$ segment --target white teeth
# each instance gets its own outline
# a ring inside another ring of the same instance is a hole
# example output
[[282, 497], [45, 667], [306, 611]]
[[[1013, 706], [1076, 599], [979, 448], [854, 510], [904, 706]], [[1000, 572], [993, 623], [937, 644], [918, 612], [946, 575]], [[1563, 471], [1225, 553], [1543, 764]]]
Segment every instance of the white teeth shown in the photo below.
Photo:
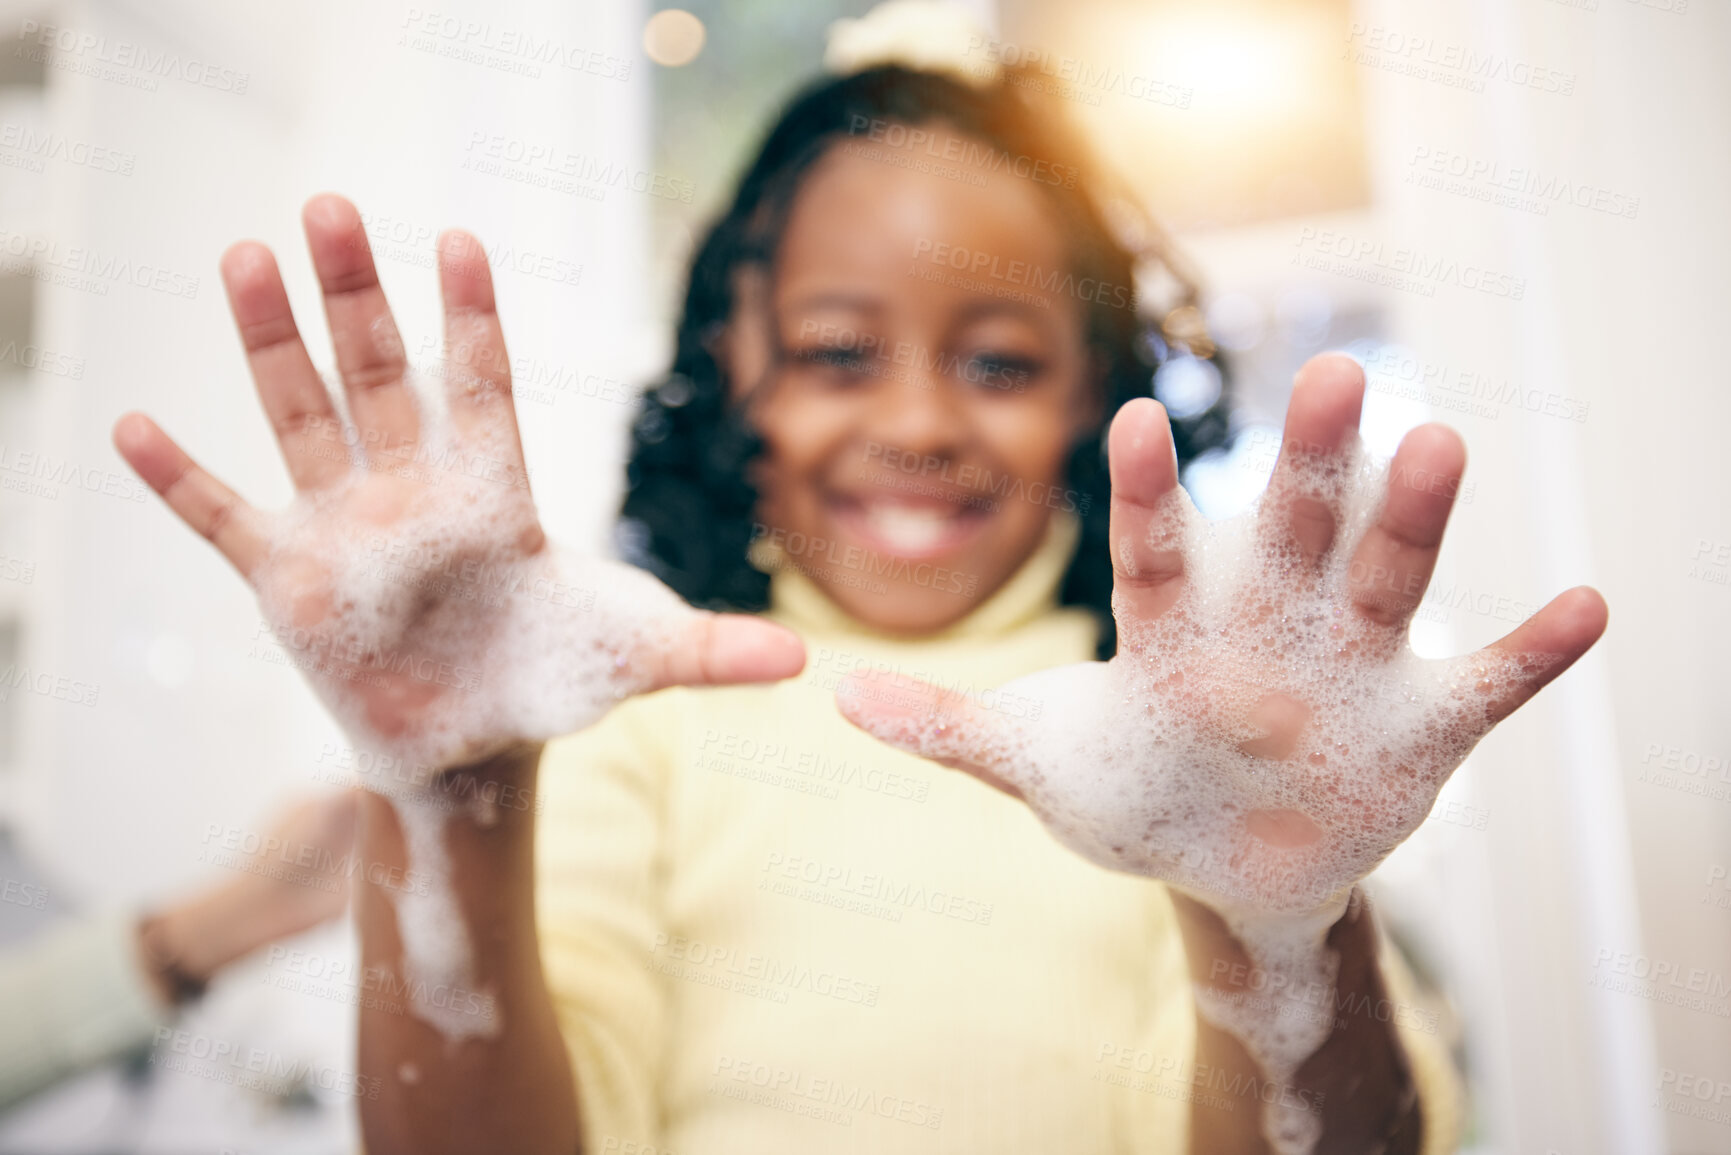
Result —
[[897, 551], [918, 552], [932, 548], [941, 542], [950, 532], [960, 512], [941, 512], [935, 509], [915, 508], [885, 503], [865, 505], [864, 510], [865, 521], [871, 532]]

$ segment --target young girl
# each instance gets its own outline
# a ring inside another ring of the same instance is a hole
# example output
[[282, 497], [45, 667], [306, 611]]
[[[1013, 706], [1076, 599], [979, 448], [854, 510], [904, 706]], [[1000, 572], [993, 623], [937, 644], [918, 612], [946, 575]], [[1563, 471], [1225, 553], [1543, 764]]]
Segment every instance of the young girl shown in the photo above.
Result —
[[[1354, 458], [1363, 376], [1345, 357], [1318, 357], [1298, 374], [1274, 481], [1236, 543], [1209, 538], [1177, 488], [1179, 463], [1222, 434], [1219, 412], [1170, 426], [1148, 385], [1168, 343], [1134, 308], [1132, 257], [1106, 227], [1093, 170], [1015, 86], [881, 66], [812, 87], [785, 110], [694, 260], [672, 373], [649, 394], [635, 428], [624, 536], [641, 561], [704, 613], [673, 606], [631, 570], [566, 558], [546, 544], [522, 479], [504, 347], [484, 258], [464, 233], [440, 239], [447, 337], [442, 407], [416, 394], [353, 206], [321, 195], [304, 212], [348, 404], [340, 417], [301, 345], [273, 258], [252, 242], [229, 250], [222, 271], [261, 396], [301, 495], [288, 518], [266, 519], [212, 479], [143, 416], [122, 418], [115, 440], [137, 471], [253, 582], [285, 645], [308, 646], [302, 666], [359, 743], [441, 771], [430, 793], [487, 800], [442, 827], [422, 805], [371, 798], [360, 831], [368, 860], [442, 862], [452, 890], [423, 909], [369, 886], [357, 901], [363, 958], [415, 1011], [361, 1010], [362, 1125], [370, 1152], [673, 1152], [1444, 1151], [1454, 1143], [1457, 1097], [1434, 1019], [1416, 1007], [1354, 884], [1414, 828], [1473, 741], [1593, 644], [1606, 614], [1596, 593], [1571, 590], [1497, 646], [1456, 664], [1418, 664], [1403, 647], [1465, 462], [1460, 439], [1439, 425], [1414, 430], [1399, 447], [1385, 499], [1366, 498]], [[409, 469], [427, 448], [496, 469]]]

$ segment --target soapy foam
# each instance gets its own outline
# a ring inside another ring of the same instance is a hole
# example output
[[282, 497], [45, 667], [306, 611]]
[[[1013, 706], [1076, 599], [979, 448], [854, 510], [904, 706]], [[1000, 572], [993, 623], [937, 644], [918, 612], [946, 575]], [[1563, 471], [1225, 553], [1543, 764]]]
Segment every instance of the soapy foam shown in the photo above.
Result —
[[[1177, 488], [1158, 505], [1142, 545], [1185, 556], [1184, 584], [1170, 610], [1148, 622], [1115, 597], [1120, 642], [1116, 659], [1043, 670], [1003, 686], [1005, 692], [1045, 703], [1036, 722], [975, 713], [870, 721], [879, 737], [933, 757], [975, 761], [1017, 788], [1058, 839], [1096, 864], [1164, 879], [1219, 911], [1273, 990], [1333, 990], [1339, 960], [1324, 944], [1354, 885], [1425, 819], [1444, 781], [1493, 723], [1492, 703], [1556, 661], [1549, 656], [1490, 653], [1435, 662], [1417, 658], [1400, 629], [1373, 621], [1353, 604], [1351, 557], [1387, 500], [1388, 464], [1370, 461], [1355, 436], [1341, 450], [1297, 456], [1249, 513], [1211, 525]], [[1269, 1078], [1288, 1082], [1331, 1033], [1332, 1022], [1275, 999], [1247, 1001], [1197, 984], [1198, 1007], [1210, 1021], [1240, 1038]], [[1259, 758], [1239, 747], [1267, 736], [1251, 717], [1270, 694], [1301, 703], [1308, 716], [1289, 755]], [[1321, 1135], [1320, 1118], [1273, 1103], [1265, 1113], [1264, 1131], [1278, 1155], [1307, 1155]], [[1297, 811], [1321, 828], [1315, 843], [1291, 847], [1273, 846], [1248, 832], [1255, 811]], [[1287, 531], [1293, 501], [1326, 506], [1337, 528], [1321, 557], [1306, 557]], [[1113, 543], [1122, 563], [1139, 556], [1135, 540]]]
[[[1303, 1061], [1321, 1047], [1333, 1031], [1333, 1014], [1319, 1014], [1307, 994], [1335, 990], [1340, 957], [1325, 946], [1330, 929], [1346, 911], [1347, 896], [1306, 914], [1272, 914], [1226, 905], [1221, 912], [1228, 928], [1242, 945], [1268, 991], [1247, 999], [1244, 993], [1221, 992], [1203, 983], [1192, 987], [1198, 1011], [1213, 1025], [1238, 1037], [1270, 1079], [1289, 1087]], [[1322, 1136], [1323, 1120], [1299, 1098], [1282, 1093], [1265, 1102], [1264, 1132], [1275, 1155], [1308, 1155]]]
[[[406, 378], [421, 424], [413, 446], [377, 445], [373, 461], [352, 425], [346, 429], [350, 475], [326, 490], [300, 495], [270, 526], [272, 548], [253, 578], [273, 633], [359, 749], [414, 765], [470, 765], [517, 742], [542, 740], [579, 730], [652, 681], [644, 656], [663, 651], [695, 612], [652, 576], [627, 565], [574, 555], [549, 543], [531, 553], [524, 546], [541, 541], [535, 511], [511, 433], [493, 420], [470, 420], [458, 429], [437, 378], [460, 387], [461, 368], [437, 368]], [[435, 788], [422, 787], [423, 797], [396, 800], [410, 866], [429, 880], [428, 894], [394, 894], [406, 975], [416, 985], [474, 988], [471, 948], [454, 892], [445, 840], [448, 810], [431, 804]], [[454, 1040], [498, 1033], [495, 1016], [470, 1014], [413, 1000], [414, 1011]], [[479, 803], [471, 817], [488, 826], [498, 815]], [[339, 406], [343, 391], [327, 383]]]
[[[444, 842], [449, 814], [416, 800], [403, 800], [393, 804], [404, 838], [406, 859], [430, 882], [424, 894], [410, 890], [390, 891], [396, 909], [407, 990], [414, 992], [472, 990], [475, 986], [467, 932], [456, 898], [449, 858]], [[409, 999], [418, 1016], [431, 1023], [453, 1043], [469, 1037], [496, 1037], [501, 1027], [492, 992], [480, 989], [482, 1011], [477, 1014], [454, 998]]]

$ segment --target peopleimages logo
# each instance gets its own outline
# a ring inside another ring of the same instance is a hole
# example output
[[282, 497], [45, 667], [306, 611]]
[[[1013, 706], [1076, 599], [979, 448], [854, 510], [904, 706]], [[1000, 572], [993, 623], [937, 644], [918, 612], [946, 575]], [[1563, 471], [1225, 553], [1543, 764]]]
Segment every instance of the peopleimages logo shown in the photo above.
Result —
[[471, 133], [460, 168], [600, 200], [610, 188], [688, 204], [693, 202], [695, 187], [691, 181], [569, 150], [555, 143], [535, 141], [477, 130]]
[[[891, 1094], [842, 1079], [818, 1077], [792, 1069], [725, 1054], [717, 1057], [711, 1076], [722, 1088], [734, 1083], [733, 1091], [755, 1090], [766, 1098], [750, 1100], [802, 1115], [808, 1111], [799, 1109], [813, 1103], [845, 1114], [825, 1121], [851, 1124], [851, 1112], [935, 1130], [942, 1126], [944, 1108], [906, 1096]], [[714, 1093], [744, 1098], [725, 1089]]]
[[1307, 225], [1302, 227], [1294, 246], [1302, 251], [1294, 255], [1294, 264], [1433, 296], [1437, 285], [1450, 285], [1517, 302], [1524, 297], [1525, 279], [1469, 262], [1433, 255], [1413, 248], [1387, 245], [1380, 241]]
[[1073, 297], [1079, 300], [1125, 309], [1133, 308], [1135, 303], [1134, 287], [1090, 277], [1079, 278], [1069, 271], [1044, 267], [1019, 260], [1005, 261], [997, 254], [922, 238], [915, 241], [913, 259], [959, 271], [969, 277], [985, 277], [1005, 285], [1025, 287], [1039, 293]]
[[[1422, 145], [1416, 146], [1409, 162], [1409, 176], [1449, 178], [1461, 183], [1462, 189], [1440, 183], [1420, 184], [1446, 191], [1474, 191], [1488, 194], [1502, 194], [1529, 198], [1542, 216], [1547, 213], [1550, 204], [1565, 204], [1632, 220], [1639, 212], [1640, 198], [1590, 183], [1573, 180], [1529, 166], [1511, 166], [1495, 160]], [[1518, 198], [1494, 201], [1512, 207], [1527, 207]]]
[[[979, 55], [993, 64], [1000, 64], [1012, 70], [1005, 81], [1017, 87], [1036, 87], [1028, 83], [1032, 74], [1054, 83], [1046, 91], [1096, 106], [1102, 104], [1101, 95], [1108, 94], [1169, 107], [1188, 109], [1194, 96], [1192, 88], [1108, 65], [1100, 65], [1072, 56], [1056, 55], [1046, 50], [974, 36], [969, 41], [966, 51], [969, 56]], [[973, 72], [990, 73], [990, 66], [984, 66]]]
[[44, 162], [50, 160], [124, 176], [131, 176], [137, 163], [135, 154], [67, 137], [62, 133], [51, 131], [38, 131], [27, 125], [8, 122], [0, 125], [0, 148], [31, 163], [20, 166], [36, 172], [44, 171]]
[[[880, 554], [861, 546], [842, 543], [836, 540], [754, 523], [751, 544], [765, 543], [774, 550], [776, 564], [819, 578], [830, 578], [834, 574], [821, 568], [826, 566], [867, 579], [879, 579], [879, 583], [896, 581], [970, 598], [977, 593], [979, 576], [929, 562], [913, 561], [904, 557]], [[875, 588], [871, 592], [886, 592]]]
[[[759, 889], [839, 906], [841, 902], [829, 901], [844, 896], [866, 900], [891, 909], [883, 912], [892, 921], [900, 921], [903, 910], [919, 909], [966, 923], [990, 924], [995, 904], [955, 893], [914, 880], [801, 855], [774, 851], [769, 854], [763, 867], [766, 877], [760, 881]], [[880, 913], [869, 906], [861, 908], [861, 913]], [[804, 884], [803, 892], [797, 886], [780, 884]]]
[[0, 230], [0, 268], [105, 296], [109, 285], [118, 283], [188, 299], [197, 298], [200, 279], [168, 268], [80, 246], [66, 245], [43, 236]]
[[1352, 23], [1344, 56], [1359, 64], [1429, 80], [1475, 92], [1483, 92], [1487, 81], [1496, 81], [1558, 95], [1573, 95], [1576, 83], [1576, 74], [1460, 44], [1437, 40], [1429, 36], [1414, 35], [1379, 24]]
[[1586, 420], [1591, 405], [1588, 401], [1544, 390], [1526, 388], [1504, 376], [1463, 369], [1455, 369], [1394, 346], [1380, 346], [1362, 358], [1370, 388], [1427, 401], [1434, 407], [1470, 412], [1494, 421], [1503, 409], [1518, 409], [1532, 414], [1558, 417], [1579, 423]]
[[1600, 989], [1633, 995], [1690, 1010], [1731, 1018], [1731, 1009], [1724, 1000], [1731, 994], [1731, 977], [1700, 967], [1686, 967], [1673, 960], [1656, 959], [1642, 954], [1601, 948], [1597, 951], [1588, 985]]
[[568, 43], [530, 29], [498, 25], [410, 6], [401, 23], [403, 33], [398, 43], [423, 52], [537, 77], [541, 75], [538, 65], [550, 65], [604, 79], [623, 81], [630, 80], [633, 60], [585, 45]]
[[689, 977], [692, 972], [710, 972], [764, 985], [773, 990], [803, 992], [865, 1007], [877, 1007], [880, 995], [880, 985], [834, 971], [788, 959], [664, 933], [657, 933], [649, 950], [649, 970], [676, 964], [672, 970], [661, 969], [674, 977]]
[[116, 82], [145, 91], [156, 91], [160, 80], [178, 80], [191, 85], [239, 95], [246, 94], [250, 79], [248, 73], [202, 61], [175, 51], [147, 46], [86, 31], [27, 19], [21, 21], [16, 40], [35, 47], [14, 50], [32, 61], [48, 62], [55, 68]]
[[160, 1026], [156, 1031], [150, 1063], [161, 1068], [246, 1088], [264, 1090], [313, 1087], [346, 1097], [376, 1099], [382, 1087], [381, 1081], [331, 1064], [239, 1044], [188, 1030]]
[[1042, 184], [1072, 188], [1076, 187], [1079, 171], [1075, 166], [1058, 164], [1023, 154], [1015, 155], [969, 136], [903, 124], [898, 122], [856, 114], [850, 120], [850, 133], [896, 149], [922, 150], [930, 157], [995, 173], [1001, 172]]
[[[1186, 1087], [1224, 1092], [1234, 1098], [1247, 1098], [1267, 1104], [1299, 1109], [1315, 1115], [1322, 1115], [1325, 1094], [1245, 1074], [1241, 1071], [1196, 1062], [1188, 1058], [1156, 1054], [1151, 1051], [1104, 1042], [1097, 1047], [1094, 1080], [1130, 1085], [1122, 1079], [1102, 1078], [1102, 1067], [1115, 1067], [1124, 1072], [1134, 1072]], [[1233, 1107], [1231, 1099], [1206, 1105]]]
[[[1022, 476], [1008, 472], [994, 473], [989, 466], [955, 462], [946, 457], [915, 453], [869, 440], [864, 451], [864, 462], [892, 473], [967, 491], [958, 504], [995, 512], [1000, 502], [1025, 501], [1048, 508], [1084, 515], [1089, 512], [1092, 502], [1091, 495], [1040, 481], [1029, 482]], [[928, 493], [952, 496], [949, 489], [928, 487]], [[891, 484], [892, 488], [918, 491], [914, 485]], [[867, 472], [861, 479], [876, 476]]]

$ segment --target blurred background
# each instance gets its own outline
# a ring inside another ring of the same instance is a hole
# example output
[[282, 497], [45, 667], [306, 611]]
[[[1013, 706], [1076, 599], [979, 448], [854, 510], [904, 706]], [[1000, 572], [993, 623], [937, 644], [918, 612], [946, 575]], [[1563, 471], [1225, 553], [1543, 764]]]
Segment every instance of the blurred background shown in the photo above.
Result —
[[[1710, 0], [976, 0], [984, 58], [1036, 61], [1057, 101], [1170, 231], [1204, 286], [1208, 328], [1234, 366], [1237, 440], [1185, 479], [1212, 517], [1244, 507], [1271, 469], [1293, 369], [1316, 350], [1347, 348], [1369, 372], [1365, 438], [1383, 454], [1414, 424], [1444, 419], [1466, 437], [1472, 464], [1414, 646], [1435, 656], [1485, 644], [1565, 587], [1592, 582], [1612, 605], [1611, 632], [1588, 659], [1480, 746], [1421, 830], [1375, 876], [1382, 907], [1412, 959], [1452, 1004], [1472, 1094], [1471, 1151], [1527, 1155], [1700, 1155], [1731, 1150], [1731, 529], [1724, 352], [1731, 258], [1731, 8]], [[634, 392], [665, 366], [685, 261], [775, 107], [820, 67], [826, 28], [871, 6], [847, 0], [692, 0], [677, 13], [638, 3], [0, 0], [0, 880], [0, 948], [73, 911], [144, 906], [212, 879], [211, 833], [253, 823], [286, 797], [341, 781], [338, 734], [270, 641], [243, 585], [133, 479], [108, 442], [117, 415], [142, 407], [255, 503], [281, 504], [289, 490], [229, 323], [215, 261], [232, 239], [257, 236], [276, 249], [314, 359], [329, 353], [297, 222], [306, 195], [336, 188], [358, 201], [412, 358], [438, 350], [433, 237], [454, 223], [487, 242], [515, 364], [528, 462], [548, 525], [571, 544], [608, 549]], [[75, 1080], [0, 1119], [0, 1151], [338, 1152], [353, 1142], [352, 1103], [316, 1084], [250, 1091], [162, 1072], [145, 1057]], [[352, 1048], [347, 1006], [275, 988], [261, 967], [239, 968], [194, 1012], [209, 1032], [341, 1066]], [[1219, 383], [1194, 367], [1152, 384], [1174, 410], [1206, 407]], [[333, 929], [308, 940], [329, 958], [351, 948]]]

